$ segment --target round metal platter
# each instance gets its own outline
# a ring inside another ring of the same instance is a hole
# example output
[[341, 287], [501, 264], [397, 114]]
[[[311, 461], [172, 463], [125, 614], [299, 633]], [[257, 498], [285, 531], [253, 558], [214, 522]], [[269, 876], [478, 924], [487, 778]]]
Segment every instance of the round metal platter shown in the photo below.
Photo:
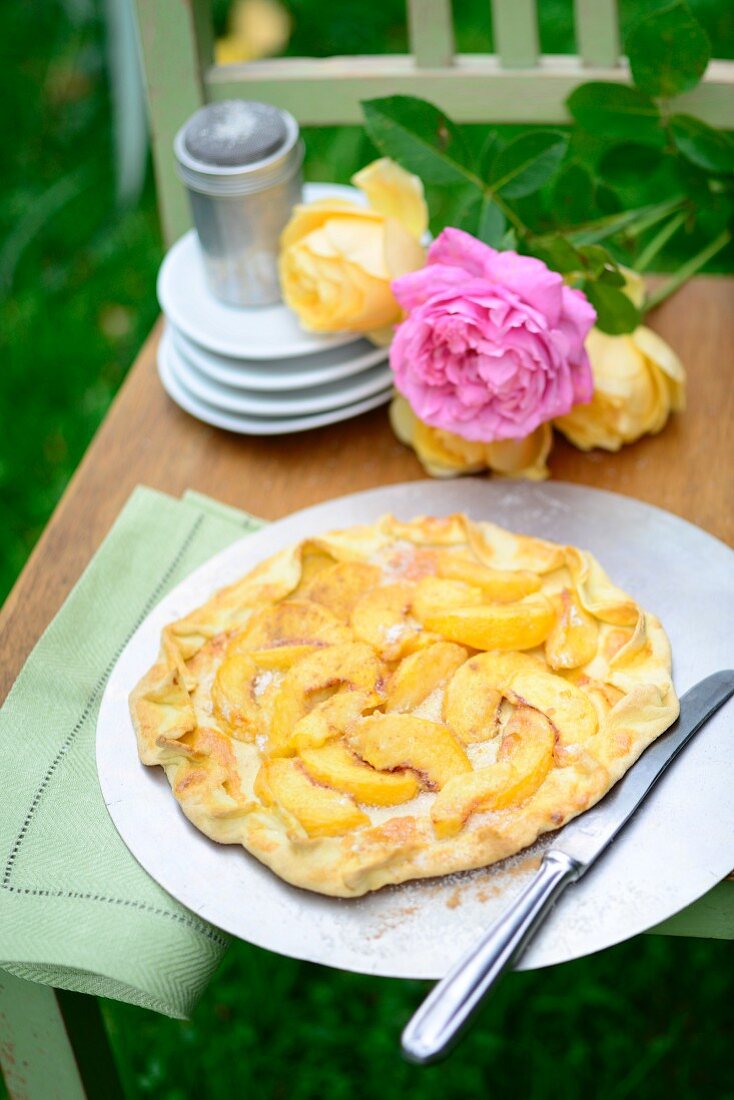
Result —
[[[617, 583], [662, 620], [673, 646], [675, 684], [680, 695], [706, 674], [733, 664], [731, 625], [734, 615], [734, 553], [718, 540], [669, 513], [614, 494], [561, 483], [537, 484], [477, 480], [416, 482], [364, 492], [306, 509], [244, 538], [202, 565], [159, 604], [128, 644], [110, 678], [100, 711], [97, 733], [97, 764], [104, 797], [118, 831], [137, 860], [168, 892], [200, 916], [236, 936], [279, 953], [358, 972], [397, 977], [439, 978], [503, 911], [532, 874], [551, 837], [496, 867], [388, 888], [356, 900], [326, 898], [285, 884], [240, 847], [216, 845], [195, 829], [181, 813], [161, 769], [140, 765], [127, 700], [130, 690], [157, 657], [161, 627], [205, 602], [216, 589], [235, 580], [264, 558], [308, 535], [373, 520], [388, 511], [406, 520], [420, 514], [444, 515], [457, 511], [525, 533], [590, 549]], [[734, 867], [734, 703], [730, 702], [693, 739], [610, 849], [580, 883], [568, 889], [520, 963], [523, 970], [553, 964], [595, 952], [650, 928], [705, 894]]]

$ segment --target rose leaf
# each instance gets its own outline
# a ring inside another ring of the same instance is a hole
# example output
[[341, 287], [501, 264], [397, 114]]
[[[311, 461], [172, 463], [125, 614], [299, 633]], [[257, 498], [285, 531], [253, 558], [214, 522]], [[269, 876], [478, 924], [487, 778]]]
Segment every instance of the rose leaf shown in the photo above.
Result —
[[594, 197], [595, 189], [595, 181], [588, 168], [578, 162], [570, 162], [559, 172], [554, 182], [551, 193], [552, 209], [556, 222], [561, 225], [568, 226], [588, 221], [596, 214]]
[[660, 167], [663, 159], [662, 152], [658, 149], [632, 142], [611, 145], [601, 156], [598, 167], [599, 172], [606, 182], [613, 187], [624, 187], [638, 182], [641, 176], [648, 177]]
[[660, 124], [660, 112], [654, 101], [641, 90], [626, 85], [603, 82], [588, 82], [575, 89], [566, 101], [567, 107], [580, 126], [603, 138], [625, 139], [641, 144], [659, 146], [664, 145], [664, 133]]
[[633, 331], [639, 325], [641, 317], [640, 312], [628, 297], [617, 287], [601, 282], [586, 279], [582, 289], [597, 312], [596, 327], [609, 334], [618, 335]]
[[426, 101], [410, 96], [393, 96], [362, 102], [366, 132], [380, 151], [420, 177], [424, 183], [441, 185], [463, 183], [473, 177], [469, 167], [471, 159], [463, 138], [455, 124], [442, 112]]
[[578, 273], [584, 269], [584, 263], [580, 253], [563, 235], [553, 236], [549, 235], [541, 238], [535, 238], [532, 242], [530, 248], [533, 255], [544, 262], [549, 268], [565, 275]]
[[490, 166], [488, 182], [492, 190], [505, 198], [520, 198], [537, 192], [554, 174], [565, 155], [568, 143], [567, 136], [557, 131], [539, 131], [528, 133], [515, 138], [496, 154]]
[[714, 173], [734, 173], [734, 142], [728, 134], [717, 130], [690, 115], [676, 114], [669, 119], [670, 130], [677, 149], [686, 160], [704, 170]]
[[496, 248], [501, 245], [506, 227], [506, 220], [504, 214], [489, 196], [478, 193], [471, 197], [462, 210], [458, 223], [458, 227], [470, 233], [486, 244]]
[[703, 29], [684, 2], [677, 0], [672, 4], [640, 20], [628, 36], [626, 46], [634, 83], [640, 90], [654, 97], [670, 98], [688, 90], [698, 84], [707, 66], [710, 56], [710, 43]]

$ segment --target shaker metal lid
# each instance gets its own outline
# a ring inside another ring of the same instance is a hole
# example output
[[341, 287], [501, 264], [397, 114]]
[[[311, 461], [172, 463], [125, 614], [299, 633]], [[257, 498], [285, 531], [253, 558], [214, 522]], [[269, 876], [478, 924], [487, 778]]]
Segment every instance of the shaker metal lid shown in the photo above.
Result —
[[274, 154], [286, 143], [288, 131], [281, 112], [272, 105], [246, 100], [230, 100], [205, 106], [194, 114], [184, 128], [184, 144], [187, 151], [198, 161], [216, 167], [230, 167], [250, 165]]
[[229, 100], [207, 105], [196, 112], [177, 133], [174, 146], [180, 176], [194, 190], [214, 195], [243, 194], [267, 188], [290, 176], [299, 167], [303, 154], [298, 125], [290, 114], [271, 105], [248, 100]]

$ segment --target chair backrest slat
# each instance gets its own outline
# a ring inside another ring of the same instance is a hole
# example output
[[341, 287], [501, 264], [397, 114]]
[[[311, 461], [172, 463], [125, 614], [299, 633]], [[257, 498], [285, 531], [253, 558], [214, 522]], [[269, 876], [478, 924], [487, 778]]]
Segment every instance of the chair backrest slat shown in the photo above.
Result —
[[539, 43], [536, 0], [492, 0], [491, 6], [495, 48], [503, 68], [531, 68], [537, 64], [539, 53]]
[[452, 63], [454, 55], [454, 42], [453, 21], [450, 0], [407, 0], [408, 27], [410, 48], [418, 68], [446, 67]]
[[180, 235], [191, 222], [188, 200], [176, 172], [172, 151], [173, 137], [184, 121], [206, 101], [205, 73], [211, 59], [211, 14], [206, 0], [177, 0], [173, 3], [151, 3], [147, 0], [136, 0], [136, 5], [149, 107], [153, 156], [164, 240], [169, 243]]
[[616, 0], [574, 0], [574, 19], [577, 51], [584, 66], [613, 67], [618, 64], [620, 56], [620, 42], [618, 6]]

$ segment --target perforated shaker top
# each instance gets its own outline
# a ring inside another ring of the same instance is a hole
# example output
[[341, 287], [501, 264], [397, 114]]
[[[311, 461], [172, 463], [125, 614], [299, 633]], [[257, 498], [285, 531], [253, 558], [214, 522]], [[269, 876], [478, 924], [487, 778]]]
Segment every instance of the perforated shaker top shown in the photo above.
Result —
[[185, 128], [184, 143], [187, 152], [201, 163], [216, 167], [234, 167], [254, 164], [274, 154], [287, 142], [288, 130], [281, 112], [272, 105], [246, 100], [228, 100], [204, 106], [194, 114]]

